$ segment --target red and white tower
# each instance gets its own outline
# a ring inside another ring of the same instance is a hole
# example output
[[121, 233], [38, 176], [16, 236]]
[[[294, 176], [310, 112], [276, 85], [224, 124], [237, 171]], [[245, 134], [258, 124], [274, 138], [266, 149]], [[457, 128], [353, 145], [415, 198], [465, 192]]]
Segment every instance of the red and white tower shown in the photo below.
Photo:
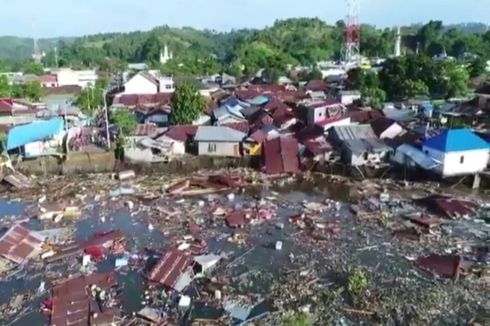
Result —
[[344, 49], [344, 58], [345, 62], [349, 63], [353, 63], [355, 62], [360, 63], [360, 34], [361, 30], [360, 21], [360, 0], [346, 0], [348, 7], [348, 14], [346, 24], [346, 33]]

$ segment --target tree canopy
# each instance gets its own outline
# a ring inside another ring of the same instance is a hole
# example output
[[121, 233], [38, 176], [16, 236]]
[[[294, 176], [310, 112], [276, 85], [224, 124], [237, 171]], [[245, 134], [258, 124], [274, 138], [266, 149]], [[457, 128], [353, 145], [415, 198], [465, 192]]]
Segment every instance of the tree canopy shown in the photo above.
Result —
[[190, 124], [198, 118], [205, 108], [206, 104], [205, 100], [199, 93], [197, 88], [192, 84], [188, 82], [183, 82], [177, 86], [172, 101], [172, 112], [170, 118], [171, 123], [178, 125]]
[[99, 108], [101, 108], [104, 104], [104, 90], [98, 83], [97, 85], [88, 87], [84, 89], [78, 97], [75, 103], [82, 111], [84, 113], [88, 115], [93, 116]]
[[115, 125], [119, 133], [119, 138], [121, 139], [131, 134], [135, 130], [137, 126], [137, 122], [132, 112], [125, 110], [119, 110], [111, 114], [110, 119], [111, 123]]
[[469, 75], [466, 69], [454, 61], [438, 60], [426, 56], [420, 55], [388, 59], [384, 64], [382, 69], [379, 74], [382, 89], [386, 90], [387, 98], [391, 100], [402, 100], [420, 96], [425, 96], [429, 95], [440, 98], [448, 98], [465, 95], [468, 90]]

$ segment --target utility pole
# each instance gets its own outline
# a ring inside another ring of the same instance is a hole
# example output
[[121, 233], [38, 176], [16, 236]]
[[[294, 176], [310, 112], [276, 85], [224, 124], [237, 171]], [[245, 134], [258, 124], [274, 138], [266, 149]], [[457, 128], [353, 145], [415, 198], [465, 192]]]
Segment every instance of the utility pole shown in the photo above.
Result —
[[105, 115], [105, 123], [106, 131], [107, 145], [107, 149], [110, 150], [111, 144], [109, 128], [108, 110], [107, 103], [107, 90], [104, 89], [103, 94], [104, 107]]

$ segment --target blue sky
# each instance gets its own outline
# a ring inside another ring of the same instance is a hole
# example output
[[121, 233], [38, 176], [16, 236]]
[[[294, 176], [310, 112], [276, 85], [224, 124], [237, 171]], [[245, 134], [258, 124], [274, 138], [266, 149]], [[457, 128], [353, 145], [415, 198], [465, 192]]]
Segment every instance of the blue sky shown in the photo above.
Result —
[[[185, 26], [223, 30], [245, 27], [264, 27], [272, 24], [274, 20], [292, 17], [318, 17], [331, 23], [344, 18], [346, 14], [345, 0], [0, 0], [0, 35], [51, 37], [56, 36], [74, 36], [104, 32], [142, 30], [146, 30], [158, 25]], [[439, 19], [447, 23], [472, 22], [482, 22], [490, 24], [490, 0], [360, 0], [362, 4], [361, 20], [381, 27], [422, 22], [432, 19]]]

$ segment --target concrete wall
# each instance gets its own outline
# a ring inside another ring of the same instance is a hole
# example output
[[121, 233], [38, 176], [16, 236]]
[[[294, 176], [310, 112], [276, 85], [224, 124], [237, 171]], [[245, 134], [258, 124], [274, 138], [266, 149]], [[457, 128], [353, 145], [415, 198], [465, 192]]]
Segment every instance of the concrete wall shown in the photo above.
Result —
[[454, 152], [446, 153], [444, 160], [444, 165], [443, 176], [451, 176], [467, 174], [472, 174], [484, 171], [487, 165], [489, 153], [488, 150], [473, 150], [475, 151]]
[[126, 82], [124, 86], [125, 88], [124, 94], [154, 94], [158, 93], [158, 86], [154, 84], [144, 77], [139, 74], [137, 74], [127, 82]]
[[240, 153], [240, 147], [239, 143], [235, 142], [202, 142], [202, 141], [198, 143], [198, 154], [200, 155], [224, 157], [237, 157], [241, 156]]
[[[468, 174], [473, 174], [485, 170], [489, 159], [489, 151], [485, 149], [483, 150], [479, 150], [455, 152], [444, 153], [424, 146], [423, 151], [436, 160], [444, 163], [435, 170], [444, 177], [449, 176], [454, 176]], [[461, 159], [463, 156], [463, 163], [461, 163]]]
[[15, 165], [16, 168], [29, 174], [47, 175], [52, 174], [62, 174], [67, 175], [81, 173], [96, 173], [111, 172], [114, 170], [115, 162], [114, 152], [93, 153], [79, 152], [71, 152], [66, 160], [50, 156], [29, 160], [22, 161]]

